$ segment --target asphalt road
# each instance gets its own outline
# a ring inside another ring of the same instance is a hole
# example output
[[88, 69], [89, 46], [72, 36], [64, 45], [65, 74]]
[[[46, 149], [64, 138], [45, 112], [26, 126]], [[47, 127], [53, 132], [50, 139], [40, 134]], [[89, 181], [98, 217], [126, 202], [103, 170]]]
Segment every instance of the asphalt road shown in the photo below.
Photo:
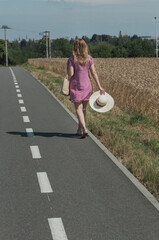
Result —
[[1, 67], [0, 70], [0, 240], [96, 240], [159, 240], [159, 212], [109, 158], [90, 137], [83, 139], [79, 139], [75, 134], [78, 125], [43, 86], [33, 77], [29, 73], [19, 67], [5, 68]]

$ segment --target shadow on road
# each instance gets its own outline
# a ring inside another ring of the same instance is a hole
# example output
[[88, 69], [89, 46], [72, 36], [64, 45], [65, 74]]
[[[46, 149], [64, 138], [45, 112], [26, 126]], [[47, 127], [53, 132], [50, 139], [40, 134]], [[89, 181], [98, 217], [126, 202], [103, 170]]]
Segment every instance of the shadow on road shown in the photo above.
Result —
[[39, 136], [48, 138], [55, 137], [71, 138], [76, 138], [78, 139], [82, 136], [77, 135], [79, 134], [71, 133], [66, 133], [52, 132], [54, 133], [46, 132], [34, 132], [34, 135], [30, 133], [27, 134], [26, 132], [7, 132], [7, 134], [16, 135], [18, 135], [22, 137], [30, 137]]

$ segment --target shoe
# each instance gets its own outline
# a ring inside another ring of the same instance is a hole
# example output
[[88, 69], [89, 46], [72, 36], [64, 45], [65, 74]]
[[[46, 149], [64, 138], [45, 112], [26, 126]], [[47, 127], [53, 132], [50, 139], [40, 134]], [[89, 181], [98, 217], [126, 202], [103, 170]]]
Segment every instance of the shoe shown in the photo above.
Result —
[[77, 136], [82, 136], [83, 135], [83, 131], [81, 130], [82, 131], [77, 131], [76, 135], [77, 133]]
[[81, 135], [81, 139], [85, 138], [89, 135], [88, 134], [87, 132], [83, 132], [82, 137]]

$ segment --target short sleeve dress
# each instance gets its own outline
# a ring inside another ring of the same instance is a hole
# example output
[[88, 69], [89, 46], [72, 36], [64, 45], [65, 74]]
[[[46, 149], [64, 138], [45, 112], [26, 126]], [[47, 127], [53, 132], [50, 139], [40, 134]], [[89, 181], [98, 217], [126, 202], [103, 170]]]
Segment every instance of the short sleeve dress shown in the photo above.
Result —
[[67, 66], [72, 66], [74, 69], [74, 75], [71, 77], [70, 82], [70, 100], [73, 102], [89, 101], [89, 99], [93, 92], [93, 90], [89, 74], [89, 70], [91, 66], [94, 62], [93, 58], [90, 55], [90, 60], [86, 62], [86, 64], [85, 66], [81, 66], [78, 61], [74, 62], [74, 56], [71, 56], [68, 60], [67, 64], [69, 65]]

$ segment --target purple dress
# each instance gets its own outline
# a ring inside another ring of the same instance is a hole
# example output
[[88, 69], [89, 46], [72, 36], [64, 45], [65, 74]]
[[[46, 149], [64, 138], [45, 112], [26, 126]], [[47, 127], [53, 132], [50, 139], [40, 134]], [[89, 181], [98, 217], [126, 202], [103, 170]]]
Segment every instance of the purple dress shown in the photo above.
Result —
[[73, 102], [89, 101], [89, 99], [93, 92], [91, 81], [89, 75], [89, 70], [91, 66], [94, 62], [93, 58], [90, 55], [90, 60], [86, 62], [86, 66], [82, 66], [77, 62], [74, 63], [74, 58], [72, 55], [68, 60], [68, 64], [69, 66], [73, 66], [74, 70], [74, 75], [71, 77], [70, 82], [70, 100]]

